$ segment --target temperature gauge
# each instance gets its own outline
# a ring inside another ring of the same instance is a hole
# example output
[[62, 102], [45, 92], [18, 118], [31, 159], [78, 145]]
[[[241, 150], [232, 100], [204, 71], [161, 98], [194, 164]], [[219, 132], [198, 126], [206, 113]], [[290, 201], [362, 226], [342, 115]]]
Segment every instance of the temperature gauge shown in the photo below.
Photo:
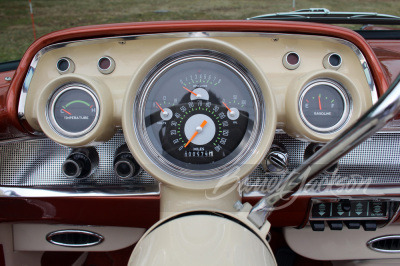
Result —
[[346, 90], [340, 84], [330, 80], [317, 80], [306, 86], [306, 88], [301, 92], [299, 105], [300, 109], [300, 115], [304, 123], [310, 128], [317, 132], [324, 133], [331, 133], [336, 131], [342, 127], [349, 119], [351, 106], [350, 103], [350, 98]]
[[91, 131], [97, 123], [99, 116], [99, 103], [97, 98], [93, 91], [88, 87], [82, 84], [68, 84], [58, 89], [51, 98], [48, 107], [48, 116], [51, 126], [60, 134], [69, 137], [79, 137]]

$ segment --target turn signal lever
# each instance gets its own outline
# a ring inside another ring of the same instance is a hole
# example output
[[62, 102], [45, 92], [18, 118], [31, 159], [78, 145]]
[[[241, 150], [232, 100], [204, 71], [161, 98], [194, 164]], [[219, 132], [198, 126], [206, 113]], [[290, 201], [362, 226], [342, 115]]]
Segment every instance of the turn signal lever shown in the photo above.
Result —
[[379, 130], [385, 126], [385, 124], [395, 117], [400, 110], [400, 74], [384, 95], [380, 97], [379, 101], [366, 112], [362, 117], [346, 130], [315, 153], [296, 169], [291, 172], [280, 184], [275, 191], [267, 195], [263, 198], [253, 207], [249, 213], [248, 218], [256, 227], [261, 228], [274, 208], [282, 204], [284, 200], [288, 198], [301, 188], [300, 187], [322, 172], [365, 140], [369, 138]]
[[72, 178], [84, 178], [89, 176], [93, 174], [98, 167], [99, 159], [98, 153], [94, 147], [89, 147], [87, 148], [81, 148], [73, 149], [65, 161], [62, 166], [62, 171], [65, 176]]

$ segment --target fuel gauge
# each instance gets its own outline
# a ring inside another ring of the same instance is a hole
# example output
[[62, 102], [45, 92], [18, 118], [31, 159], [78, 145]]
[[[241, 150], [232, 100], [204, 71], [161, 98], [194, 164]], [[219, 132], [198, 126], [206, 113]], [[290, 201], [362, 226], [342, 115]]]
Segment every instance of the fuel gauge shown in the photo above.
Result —
[[99, 102], [94, 92], [88, 87], [82, 84], [68, 84], [58, 89], [51, 98], [48, 107], [48, 117], [51, 125], [58, 133], [67, 137], [79, 137], [91, 131], [97, 123], [99, 116]]
[[301, 93], [299, 105], [300, 109], [300, 115], [304, 123], [310, 128], [317, 132], [324, 133], [331, 133], [336, 131], [342, 127], [349, 119], [351, 107], [350, 97], [344, 87], [338, 83], [330, 80], [316, 80], [305, 87]]

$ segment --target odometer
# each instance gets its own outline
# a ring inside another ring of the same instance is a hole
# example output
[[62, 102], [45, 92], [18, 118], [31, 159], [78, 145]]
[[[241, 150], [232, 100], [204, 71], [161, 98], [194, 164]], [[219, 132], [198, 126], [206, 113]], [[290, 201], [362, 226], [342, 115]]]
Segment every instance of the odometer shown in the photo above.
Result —
[[256, 97], [258, 93], [255, 82], [241, 65], [228, 57], [219, 53], [201, 50], [197, 52], [188, 51], [180, 56], [172, 56], [155, 68], [137, 96], [140, 103], [136, 108], [138, 117], [143, 120], [144, 133], [139, 131], [139, 137], [143, 137], [143, 145], [149, 156], [154, 158], [156, 163], [161, 163], [160, 167], [167, 171], [179, 173], [184, 177], [195, 178], [211, 178], [223, 169], [227, 169], [244, 158], [246, 149], [255, 138], [254, 128], [260, 114], [260, 104]]

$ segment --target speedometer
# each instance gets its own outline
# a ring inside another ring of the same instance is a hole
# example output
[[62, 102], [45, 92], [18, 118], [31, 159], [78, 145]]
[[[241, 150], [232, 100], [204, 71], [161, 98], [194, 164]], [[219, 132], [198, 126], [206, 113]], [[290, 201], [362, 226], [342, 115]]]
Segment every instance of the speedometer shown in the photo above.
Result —
[[142, 145], [149, 157], [153, 158], [155, 163], [165, 170], [188, 178], [211, 178], [223, 172], [237, 163], [238, 167], [245, 159], [251, 146], [262, 133], [256, 130], [260, 128], [260, 117], [262, 113], [262, 105], [259, 100], [260, 94], [257, 84], [243, 66], [229, 57], [219, 53], [203, 50], [194, 51], [190, 50], [166, 59], [154, 69], [138, 93], [136, 100], [136, 121], [140, 122], [136, 128], [144, 128], [137, 132], [142, 141]]

